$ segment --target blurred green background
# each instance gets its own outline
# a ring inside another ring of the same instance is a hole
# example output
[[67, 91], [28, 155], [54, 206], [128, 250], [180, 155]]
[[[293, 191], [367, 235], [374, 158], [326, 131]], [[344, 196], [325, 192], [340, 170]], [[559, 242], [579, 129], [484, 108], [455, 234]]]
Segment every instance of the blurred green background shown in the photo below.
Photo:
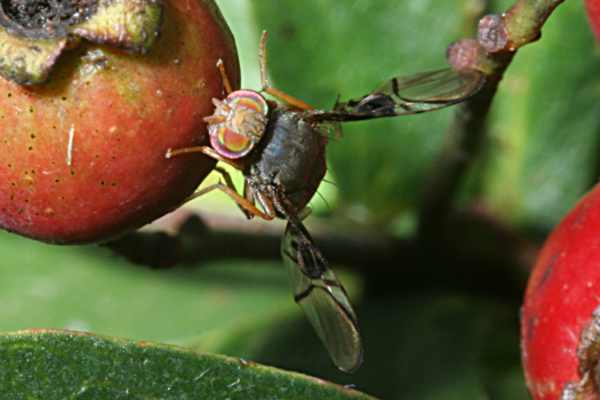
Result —
[[[365, 392], [386, 399], [528, 399], [519, 360], [518, 311], [526, 274], [517, 263], [503, 262], [503, 270], [477, 275], [477, 279], [494, 279], [496, 273], [514, 277], [511, 287], [489, 292], [485, 281], [460, 286], [462, 269], [454, 281], [444, 280], [461, 261], [449, 259], [413, 266], [414, 257], [396, 256], [385, 265], [364, 265], [341, 275], [354, 296], [366, 346], [365, 363], [356, 374], [346, 375], [334, 370], [323, 348], [291, 298], [286, 275], [278, 259], [268, 262], [224, 258], [163, 270], [152, 270], [130, 264], [104, 247], [52, 247], [5, 233], [0, 234], [2, 278], [0, 282], [0, 332], [35, 327], [76, 329], [115, 336], [179, 344], [207, 352], [228, 354], [354, 386]], [[480, 210], [521, 240], [539, 243], [579, 197], [595, 183], [599, 168], [598, 149], [600, 81], [598, 48], [586, 23], [582, 2], [565, 2], [545, 24], [541, 41], [521, 49], [507, 72], [493, 106], [482, 151], [461, 186], [456, 206], [462, 211]], [[259, 88], [257, 48], [261, 29], [269, 30], [269, 72], [275, 86], [320, 108], [331, 108], [338, 94], [345, 98], [360, 97], [388, 78], [445, 66], [445, 48], [451, 41], [473, 35], [477, 19], [484, 11], [504, 11], [512, 2], [508, 0], [343, 0], [223, 0], [217, 1], [236, 38], [242, 67], [244, 87]], [[315, 221], [352, 232], [376, 232], [399, 238], [412, 236], [421, 195], [436, 164], [454, 110], [448, 109], [436, 113], [345, 125], [343, 138], [329, 145], [329, 178], [334, 184], [324, 183], [314, 201]], [[204, 213], [230, 214], [242, 218], [237, 208], [221, 195], [210, 195], [192, 204]], [[344, 271], [344, 265], [334, 265], [335, 270]]]

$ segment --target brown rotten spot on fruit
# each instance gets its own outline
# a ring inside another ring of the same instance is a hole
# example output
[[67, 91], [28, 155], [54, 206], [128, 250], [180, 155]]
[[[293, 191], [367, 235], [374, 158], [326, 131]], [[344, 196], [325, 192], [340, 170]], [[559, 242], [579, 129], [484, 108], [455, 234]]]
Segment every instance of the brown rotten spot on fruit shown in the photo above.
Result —
[[0, 0], [0, 75], [19, 84], [30, 85], [41, 83], [48, 79], [49, 73], [65, 49], [75, 46], [82, 38], [94, 43], [108, 43], [135, 52], [146, 53], [158, 35], [162, 16], [162, 7], [157, 0]]

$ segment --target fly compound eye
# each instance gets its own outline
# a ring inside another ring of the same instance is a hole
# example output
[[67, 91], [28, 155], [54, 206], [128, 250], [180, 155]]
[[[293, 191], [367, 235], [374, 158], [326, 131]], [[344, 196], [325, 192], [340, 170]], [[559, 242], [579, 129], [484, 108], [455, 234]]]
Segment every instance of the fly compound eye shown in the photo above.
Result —
[[205, 119], [209, 124], [208, 129], [212, 147], [221, 155], [230, 159], [235, 159], [243, 157], [249, 153], [260, 140], [263, 135], [267, 125], [268, 106], [266, 101], [259, 93], [249, 90], [239, 90], [231, 93], [224, 101], [214, 101], [216, 107], [215, 112], [212, 116]]

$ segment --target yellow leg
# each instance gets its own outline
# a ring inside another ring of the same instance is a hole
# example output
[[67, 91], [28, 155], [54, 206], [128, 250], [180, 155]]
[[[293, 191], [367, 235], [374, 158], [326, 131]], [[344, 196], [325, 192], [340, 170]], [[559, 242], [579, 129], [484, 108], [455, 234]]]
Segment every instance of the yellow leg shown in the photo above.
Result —
[[[247, 181], [248, 180], [244, 180], [243, 195], [244, 198], [248, 200], [251, 204], [256, 204], [255, 198], [254, 191], [249, 185]], [[247, 218], [249, 219], [253, 219], [253, 215], [246, 213]], [[275, 214], [269, 211], [271, 211], [272, 210], [267, 210], [268, 215], [269, 214]]]
[[230, 174], [224, 168], [217, 166], [214, 169], [214, 171], [220, 173], [223, 178], [225, 182], [225, 185], [237, 193], [237, 191], [234, 184]]
[[[238, 193], [233, 181], [229, 172], [222, 168], [217, 166], [213, 169], [217, 172], [221, 174], [225, 182], [225, 184], [229, 189], [235, 193]], [[244, 181], [244, 191], [243, 198], [247, 200], [250, 204], [254, 205], [254, 198], [248, 197], [247, 192], [247, 183], [248, 182]], [[252, 219], [256, 214], [250, 212], [245, 208], [237, 204], [240, 209], [248, 219]]]
[[240, 195], [233, 189], [220, 182], [215, 184], [210, 185], [194, 193], [184, 201], [187, 202], [197, 198], [206, 194], [214, 190], [221, 190], [231, 198], [244, 212], [249, 214], [253, 216], [259, 217], [263, 219], [268, 221], [274, 219], [276, 216], [267, 214], [258, 209], [256, 206]]
[[214, 159], [225, 163], [239, 170], [243, 169], [238, 163], [233, 160], [226, 158], [222, 156], [211, 147], [207, 146], [193, 146], [174, 150], [172, 149], [168, 149], [165, 155], [165, 158], [169, 159], [173, 157], [185, 154], [200, 153], [210, 157]]
[[267, 76], [267, 56], [266, 43], [268, 36], [268, 32], [263, 31], [260, 41], [259, 48], [259, 57], [262, 91], [267, 93], [276, 98], [282, 101], [288, 105], [301, 110], [313, 110], [314, 108], [303, 101], [285, 93], [275, 88], [270, 86]]

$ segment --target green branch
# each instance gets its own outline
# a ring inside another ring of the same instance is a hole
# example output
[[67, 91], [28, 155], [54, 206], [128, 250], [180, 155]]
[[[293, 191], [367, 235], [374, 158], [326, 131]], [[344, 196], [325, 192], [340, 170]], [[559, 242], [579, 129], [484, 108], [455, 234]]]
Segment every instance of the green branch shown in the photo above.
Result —
[[515, 50], [527, 44], [537, 40], [540, 36], [542, 26], [557, 6], [564, 2], [564, 0], [518, 0], [504, 15], [504, 23], [507, 35], [512, 48]]
[[454, 198], [469, 168], [478, 156], [487, 136], [486, 118], [489, 112], [498, 86], [518, 49], [540, 38], [542, 27], [555, 8], [565, 0], [518, 0], [508, 11], [501, 15], [487, 15], [479, 20], [477, 40], [463, 39], [451, 45], [448, 50], [448, 61], [456, 70], [475, 69], [481, 71], [486, 77], [487, 83], [480, 93], [458, 109], [457, 115], [447, 134], [447, 142], [436, 162], [425, 188], [419, 214], [419, 228], [418, 232], [420, 239], [429, 242], [437, 241], [451, 211]]

